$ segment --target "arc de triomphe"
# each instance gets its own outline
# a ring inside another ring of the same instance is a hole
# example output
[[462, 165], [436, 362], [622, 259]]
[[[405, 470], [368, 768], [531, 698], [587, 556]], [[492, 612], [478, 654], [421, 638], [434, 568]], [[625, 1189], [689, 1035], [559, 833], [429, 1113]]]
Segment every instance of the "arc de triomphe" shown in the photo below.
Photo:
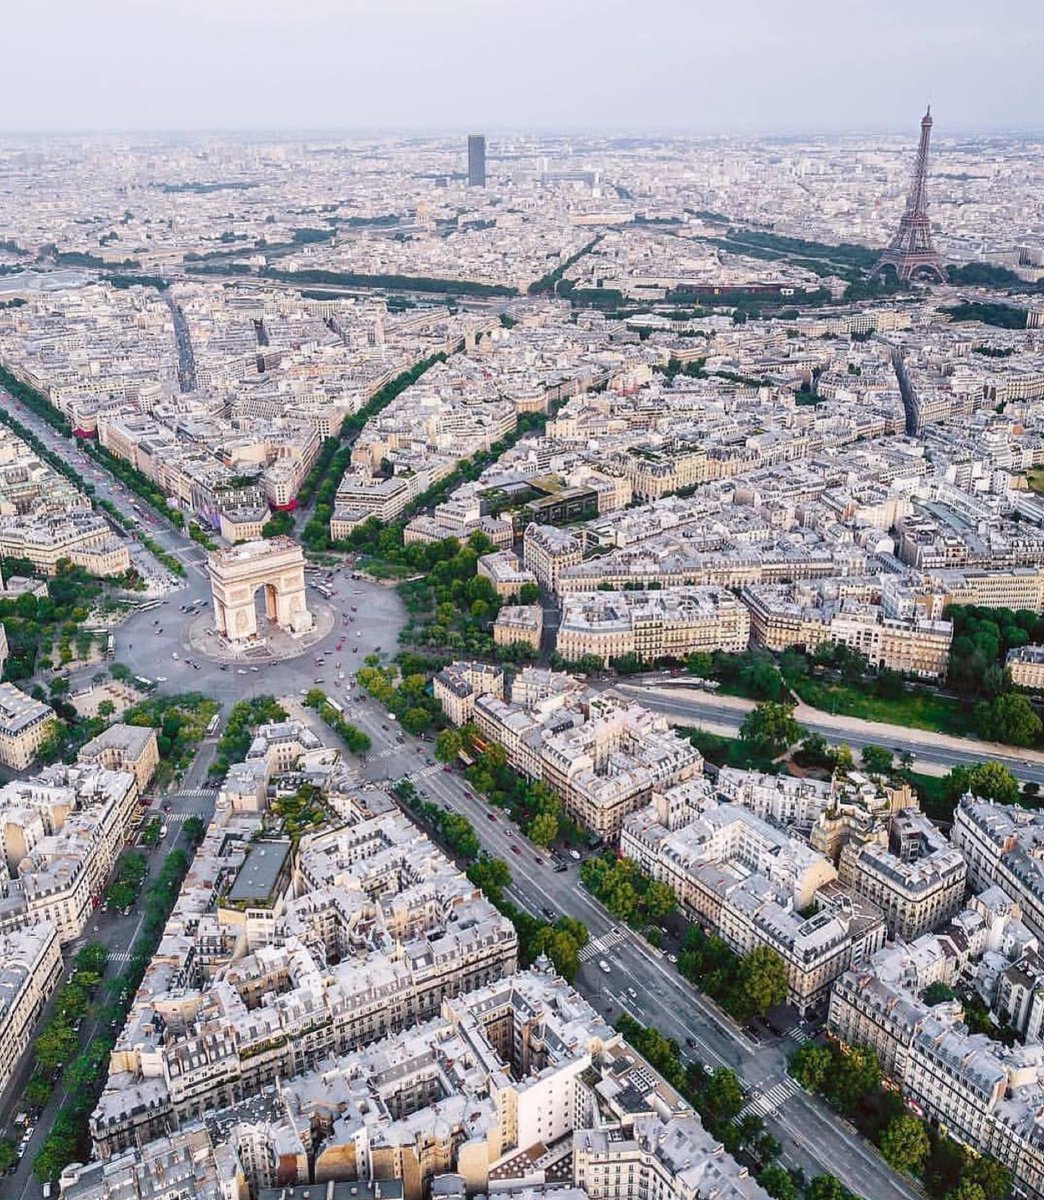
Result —
[[208, 571], [211, 585], [216, 631], [234, 642], [246, 641], [258, 636], [255, 597], [258, 588], [265, 588], [265, 609], [268, 620], [289, 633], [299, 635], [312, 629], [315, 621], [306, 604], [303, 551], [290, 537], [279, 536], [268, 540], [249, 541], [208, 554]]

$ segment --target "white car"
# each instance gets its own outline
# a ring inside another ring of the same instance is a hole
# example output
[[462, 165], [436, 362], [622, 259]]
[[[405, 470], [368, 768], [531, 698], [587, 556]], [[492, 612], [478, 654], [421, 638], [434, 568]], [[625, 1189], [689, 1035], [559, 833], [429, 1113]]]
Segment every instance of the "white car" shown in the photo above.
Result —
[[609, 964], [605, 959], [600, 959], [598, 964], [600, 969], [607, 974], [611, 973], [611, 968]]

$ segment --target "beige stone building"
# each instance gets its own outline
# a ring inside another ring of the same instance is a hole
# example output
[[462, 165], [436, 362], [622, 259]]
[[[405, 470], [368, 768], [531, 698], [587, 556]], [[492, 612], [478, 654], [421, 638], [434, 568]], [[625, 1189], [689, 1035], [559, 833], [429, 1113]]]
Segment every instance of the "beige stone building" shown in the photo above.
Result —
[[96, 737], [85, 744], [78, 752], [77, 761], [90, 764], [95, 763], [109, 770], [128, 772], [134, 776], [139, 793], [144, 792], [159, 762], [157, 735], [154, 728], [146, 726], [134, 726], [121, 723], [114, 723]]
[[883, 945], [886, 927], [880, 911], [837, 886], [834, 865], [800, 841], [742, 806], [717, 803], [706, 780], [694, 779], [654, 795], [652, 804], [624, 819], [620, 852], [637, 863], [645, 874], [670, 886], [686, 911], [724, 940], [740, 956], [762, 945], [777, 953], [787, 969], [788, 1001], [803, 1013], [823, 1003], [834, 979], [854, 962]]
[[605, 666], [619, 656], [632, 655], [649, 664], [663, 658], [683, 658], [692, 653], [722, 651], [737, 653], [747, 649], [751, 619], [746, 608], [728, 590], [692, 587], [648, 591], [572, 592], [562, 596], [562, 610], [555, 649], [564, 659], [575, 662], [587, 655], [598, 657]]
[[507, 549], [499, 552], [485, 555], [479, 558], [477, 566], [478, 574], [490, 580], [499, 596], [505, 599], [512, 599], [517, 597], [521, 588], [528, 584], [537, 585], [537, 578], [533, 572], [523, 567], [517, 554], [513, 550]]
[[543, 611], [539, 605], [522, 605], [520, 606], [506, 606], [501, 608], [494, 623], [493, 630], [494, 644], [506, 646], [523, 643], [535, 652], [539, 652], [543, 625]]
[[34, 925], [0, 934], [0, 1093], [6, 1089], [23, 1054], [30, 1045], [47, 1001], [57, 986], [62, 972], [62, 960], [57, 928], [45, 919]]
[[1006, 668], [1010, 673], [1013, 684], [1017, 687], [1032, 691], [1044, 691], [1044, 645], [1028, 645], [1011, 649], [1006, 656]]
[[262, 539], [264, 527], [271, 518], [271, 510], [266, 506], [259, 506], [255, 508], [244, 508], [220, 512], [219, 519], [220, 523], [219, 530], [222, 537], [231, 544]]
[[946, 673], [953, 630], [949, 621], [927, 619], [919, 615], [904, 618], [887, 616], [881, 606], [852, 596], [836, 595], [827, 600], [825, 591], [835, 585], [761, 585], [744, 587], [740, 597], [750, 612], [752, 643], [777, 652], [795, 645], [811, 651], [821, 644], [834, 643], [846, 646], [864, 655], [871, 665], [926, 678], [939, 678]]
[[448, 720], [457, 727], [467, 723], [473, 718], [476, 698], [489, 694], [499, 699], [504, 700], [504, 671], [501, 667], [472, 661], [454, 663], [440, 670], [433, 679], [433, 691], [435, 699], [439, 701]]
[[967, 870], [963, 856], [932, 823], [926, 816], [915, 810], [904, 810], [893, 815], [887, 825], [887, 840], [851, 841], [841, 850], [838, 875], [853, 891], [878, 907], [885, 914], [890, 937], [910, 941], [942, 924], [960, 910], [965, 891]]
[[559, 575], [565, 568], [579, 564], [583, 557], [582, 542], [568, 530], [546, 525], [531, 524], [526, 529], [523, 541], [523, 559], [525, 567], [534, 574], [541, 585], [552, 591], [556, 590]]
[[0, 763], [15, 770], [24, 770], [31, 764], [41, 743], [50, 730], [55, 717], [54, 711], [47, 705], [30, 697], [9, 683], [0, 683]]

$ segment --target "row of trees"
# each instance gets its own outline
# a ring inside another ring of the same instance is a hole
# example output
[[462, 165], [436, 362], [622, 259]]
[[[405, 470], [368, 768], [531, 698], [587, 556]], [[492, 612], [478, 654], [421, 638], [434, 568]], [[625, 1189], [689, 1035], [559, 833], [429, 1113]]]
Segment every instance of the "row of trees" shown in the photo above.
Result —
[[209, 771], [212, 776], [223, 777], [227, 772], [230, 765], [243, 760], [251, 744], [256, 727], [264, 723], [285, 721], [289, 718], [286, 711], [272, 695], [262, 695], [251, 699], [237, 702], [230, 711], [227, 721], [217, 744], [215, 760]]
[[369, 751], [372, 745], [371, 739], [365, 732], [349, 722], [331, 706], [325, 694], [318, 687], [308, 690], [305, 700], [306, 706], [316, 711], [324, 721], [345, 743], [352, 753], [363, 754]]
[[508, 765], [505, 750], [500, 744], [478, 738], [477, 729], [467, 724], [459, 729], [448, 729], [437, 735], [435, 747], [436, 758], [447, 763], [455, 762], [462, 750], [475, 758], [464, 774], [471, 786], [495, 807], [503, 809], [533, 843], [545, 848], [553, 844], [562, 832], [574, 838], [578, 831], [564, 816], [558, 796], [542, 781], [530, 780]]
[[[55, 1183], [68, 1163], [88, 1160], [90, 1152], [88, 1121], [104, 1083], [112, 1042], [108, 1030], [119, 1026], [124, 1020], [157, 945], [189, 864], [188, 855], [176, 849], [167, 856], [157, 877], [145, 892], [140, 933], [132, 948], [130, 961], [122, 974], [108, 982], [109, 1001], [103, 1006], [98, 1005], [99, 1025], [106, 1032], [95, 1035], [74, 1058], [51, 1059], [56, 1074], [60, 1069], [68, 1095], [34, 1161], [33, 1171], [38, 1181]], [[38, 1103], [40, 1092], [30, 1099], [29, 1090], [38, 1079], [42, 1079], [49, 1095], [50, 1087], [37, 1054], [37, 1073], [27, 1089], [26, 1101]], [[99, 981], [104, 967], [104, 947], [92, 951], [95, 975]]]
[[442, 843], [456, 856], [466, 861], [473, 860], [478, 856], [481, 846], [477, 835], [470, 821], [462, 815], [435, 803], [423, 800], [410, 780], [402, 779], [395, 786], [396, 795], [428, 824]]
[[745, 1022], [762, 1015], [776, 1005], [784, 1002], [787, 994], [787, 977], [785, 964], [773, 950], [764, 946], [756, 947], [744, 956], [738, 956], [719, 937], [706, 935], [698, 926], [692, 925], [686, 931], [678, 965], [681, 974], [709, 996], [738, 1021]]
[[654, 1029], [642, 1025], [625, 1012], [618, 1016], [615, 1025], [628, 1041], [698, 1112], [705, 1127], [731, 1154], [740, 1156], [752, 1167], [761, 1186], [777, 1200], [794, 1200], [800, 1188], [806, 1200], [856, 1200], [834, 1176], [824, 1175], [808, 1181], [800, 1169], [789, 1171], [776, 1160], [781, 1150], [779, 1143], [765, 1131], [763, 1119], [752, 1113], [740, 1116], [747, 1100], [736, 1073], [725, 1066], [712, 1070], [698, 1060], [683, 1061], [678, 1044]]
[[563, 978], [571, 981], [579, 969], [579, 954], [588, 941], [588, 931], [581, 921], [564, 915], [552, 921], [536, 917], [510, 902], [505, 895], [513, 880], [507, 863], [484, 854], [475, 829], [466, 817], [421, 798], [413, 784], [404, 779], [394, 786], [397, 796], [428, 824], [437, 839], [458, 858], [468, 862], [467, 875], [473, 884], [480, 888], [493, 905], [513, 923], [518, 937], [520, 966], [528, 967], [542, 954], [546, 955]]
[[[88, 440], [84, 444], [111, 474], [115, 475], [165, 517], [174, 521], [164, 493], [131, 465], [112, 455], [102, 447]], [[41, 393], [20, 381], [4, 369], [0, 367], [0, 385], [28, 408], [50, 424], [65, 437], [72, 437], [72, 428], [65, 416]], [[53, 468], [76, 484], [83, 493], [93, 498], [95, 489], [68, 461], [48, 448], [33, 432], [4, 409], [0, 409], [0, 420], [10, 428]], [[183, 564], [165, 551], [155, 541], [139, 531], [139, 541], [169, 570], [180, 577], [185, 575]], [[127, 528], [127, 521], [109, 501], [96, 501], [123, 528]]]
[[489, 284], [465, 280], [455, 280], [433, 277], [419, 277], [394, 274], [366, 274], [312, 268], [292, 271], [264, 267], [259, 273], [268, 278], [273, 278], [296, 285], [318, 285], [393, 289], [486, 297], [515, 296], [519, 293], [516, 288], [507, 285]]
[[589, 858], [580, 865], [580, 881], [609, 911], [613, 916], [647, 935], [650, 927], [665, 919], [677, 908], [677, 898], [669, 885], [649, 879], [632, 860], [607, 854]]
[[821, 1093], [834, 1108], [854, 1121], [860, 1131], [880, 1148], [882, 1155], [895, 1170], [921, 1176], [928, 1194], [938, 1200], [1003, 1200], [1012, 1185], [1011, 1173], [989, 1155], [974, 1156], [906, 1109], [898, 1091], [883, 1086], [879, 1062], [872, 1050], [864, 1047], [842, 1048], [835, 1043], [824, 1045], [808, 1042], [794, 1052], [789, 1063], [790, 1074], [807, 1090]]
[[123, 854], [117, 864], [114, 876], [106, 892], [106, 901], [117, 908], [129, 908], [137, 899], [148, 872], [148, 865], [143, 855], [136, 851], [130, 851]]
[[351, 447], [368, 420], [377, 415], [403, 391], [418, 380], [435, 362], [445, 362], [446, 355], [440, 352], [425, 359], [404, 371], [384, 385], [359, 410], [343, 419], [337, 439], [326, 439], [318, 459], [302, 488], [306, 503], [315, 495], [314, 509], [302, 532], [301, 539], [305, 547], [314, 552], [331, 549], [330, 526], [338, 484], [350, 461]]
[[427, 675], [419, 670], [405, 675], [395, 666], [381, 667], [375, 655], [367, 655], [364, 666], [356, 672], [356, 682], [393, 715], [405, 731], [419, 737], [442, 720], [441, 709], [430, 690]]

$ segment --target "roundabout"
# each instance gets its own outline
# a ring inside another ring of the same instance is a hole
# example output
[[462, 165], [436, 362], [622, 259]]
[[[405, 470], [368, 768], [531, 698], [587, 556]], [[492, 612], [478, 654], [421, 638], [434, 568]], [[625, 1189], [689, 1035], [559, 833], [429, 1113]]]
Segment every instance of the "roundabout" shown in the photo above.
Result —
[[203, 655], [214, 662], [263, 664], [290, 660], [306, 654], [312, 649], [324, 642], [341, 618], [328, 603], [320, 600], [313, 595], [309, 599], [309, 609], [314, 619], [312, 628], [301, 634], [290, 633], [261, 615], [257, 619], [258, 635], [250, 640], [235, 642], [220, 634], [215, 628], [213, 612], [206, 608], [191, 620], [186, 633], [186, 644], [192, 653]]

